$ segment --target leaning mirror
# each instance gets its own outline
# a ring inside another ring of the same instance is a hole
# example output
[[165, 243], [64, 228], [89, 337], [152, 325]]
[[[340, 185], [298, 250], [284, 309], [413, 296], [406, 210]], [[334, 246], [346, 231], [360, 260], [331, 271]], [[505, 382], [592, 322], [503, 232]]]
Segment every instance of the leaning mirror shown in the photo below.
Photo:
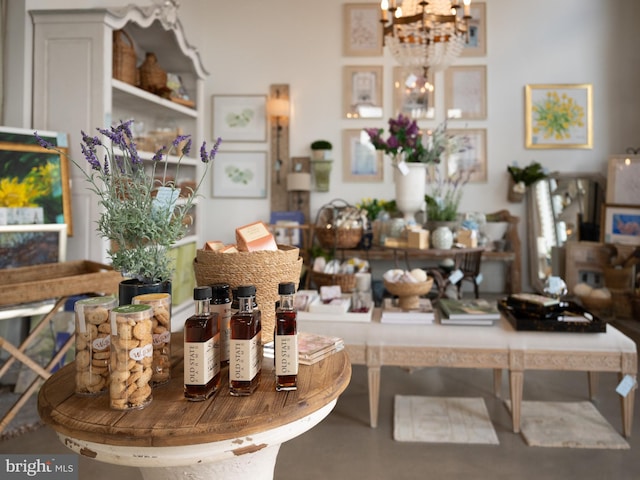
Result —
[[527, 193], [530, 278], [532, 289], [542, 293], [546, 279], [553, 274], [564, 278], [564, 245], [570, 241], [599, 241], [601, 208], [604, 202], [606, 180], [603, 175], [596, 173], [579, 173], [554, 173], [530, 186]]

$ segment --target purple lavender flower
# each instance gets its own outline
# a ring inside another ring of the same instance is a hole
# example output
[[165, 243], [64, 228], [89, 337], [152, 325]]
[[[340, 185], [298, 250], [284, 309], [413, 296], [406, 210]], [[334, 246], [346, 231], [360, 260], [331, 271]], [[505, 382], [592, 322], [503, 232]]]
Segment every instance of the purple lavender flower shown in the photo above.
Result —
[[182, 155], [188, 155], [191, 149], [192, 144], [192, 140], [193, 139], [189, 138], [186, 144], [183, 148], [182, 151]]
[[163, 153], [166, 148], [166, 146], [163, 146], [156, 152], [152, 158], [152, 161], [157, 162], [158, 162], [162, 161], [163, 155]]
[[181, 142], [189, 138], [191, 136], [189, 135], [179, 135], [174, 139], [172, 143], [173, 147], [177, 147]]
[[36, 138], [41, 147], [48, 149], [54, 148], [52, 144], [40, 136], [38, 134], [36, 130], [34, 133], [34, 135]]

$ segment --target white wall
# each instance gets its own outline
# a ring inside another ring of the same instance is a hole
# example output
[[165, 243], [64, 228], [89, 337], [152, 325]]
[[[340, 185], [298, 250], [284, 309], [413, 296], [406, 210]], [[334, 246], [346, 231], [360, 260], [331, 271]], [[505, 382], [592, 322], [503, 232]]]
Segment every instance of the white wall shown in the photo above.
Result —
[[[623, 152], [628, 146], [640, 146], [640, 138], [636, 137], [640, 120], [637, 113], [640, 102], [635, 83], [640, 57], [635, 29], [640, 19], [638, 0], [536, 0], [486, 0], [488, 49], [487, 57], [459, 59], [458, 64], [486, 64], [488, 72], [488, 120], [472, 122], [449, 122], [451, 128], [487, 128], [488, 179], [486, 183], [466, 186], [461, 209], [490, 212], [505, 208], [522, 218], [523, 255], [527, 253], [525, 205], [506, 203], [507, 166], [515, 161], [525, 165], [535, 159], [551, 170], [604, 172], [607, 154]], [[392, 113], [391, 94], [391, 71], [395, 61], [387, 53], [382, 57], [342, 57], [342, 0], [247, 0], [234, 2], [215, 0], [180, 0], [179, 14], [190, 43], [199, 47], [205, 67], [212, 73], [205, 84], [206, 109], [205, 128], [210, 142], [211, 118], [210, 96], [214, 94], [267, 94], [270, 84], [285, 83], [290, 84], [292, 105], [290, 156], [307, 156], [310, 141], [325, 137], [334, 144], [334, 162], [330, 193], [312, 193], [312, 219], [320, 207], [336, 197], [355, 203], [364, 197], [393, 198], [391, 167], [386, 161], [384, 183], [343, 183], [341, 176], [341, 133], [343, 129], [384, 126]], [[524, 145], [524, 85], [547, 83], [592, 83], [594, 91], [594, 148], [589, 150], [525, 150]], [[343, 65], [384, 65], [384, 119], [374, 121], [341, 119]], [[204, 232], [207, 239], [232, 240], [236, 226], [269, 217], [269, 200], [232, 200], [207, 197]], [[109, 6], [120, 5], [118, 1], [44, 0], [25, 0], [26, 9]], [[268, 151], [267, 143], [239, 144], [223, 143], [222, 149]], [[433, 126], [444, 120], [443, 95], [441, 87], [436, 93], [437, 119], [420, 125]], [[22, 38], [11, 40], [22, 49], [28, 42], [30, 25], [26, 24]], [[25, 120], [15, 113], [7, 122], [22, 126]], [[13, 102], [29, 102], [23, 98], [11, 98], [11, 92], [6, 100]], [[442, 74], [437, 74], [436, 89], [442, 86]], [[202, 190], [208, 195], [211, 187], [209, 182]], [[30, 57], [30, 48], [25, 48], [25, 59]], [[6, 112], [20, 112], [10, 105]]]

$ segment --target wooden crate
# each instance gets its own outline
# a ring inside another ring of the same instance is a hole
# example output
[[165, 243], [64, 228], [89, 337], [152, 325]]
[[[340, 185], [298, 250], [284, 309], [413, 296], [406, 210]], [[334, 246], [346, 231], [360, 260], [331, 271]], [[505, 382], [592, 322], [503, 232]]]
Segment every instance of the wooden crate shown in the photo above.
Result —
[[36, 302], [61, 297], [89, 293], [118, 294], [118, 284], [124, 279], [119, 272], [114, 271], [112, 267], [98, 263], [84, 260], [46, 264], [17, 268], [3, 269], [0, 274], [0, 306]]

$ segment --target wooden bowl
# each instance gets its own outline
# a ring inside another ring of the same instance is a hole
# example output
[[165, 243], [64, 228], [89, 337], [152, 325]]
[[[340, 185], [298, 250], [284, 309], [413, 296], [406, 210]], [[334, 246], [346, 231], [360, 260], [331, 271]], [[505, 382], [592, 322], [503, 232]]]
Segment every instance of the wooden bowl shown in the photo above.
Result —
[[392, 283], [384, 280], [384, 285], [387, 291], [393, 295], [398, 297], [398, 301], [399, 307], [405, 310], [415, 309], [419, 307], [419, 297], [425, 295], [431, 291], [434, 280], [430, 276], [426, 281], [417, 283], [399, 282]]

